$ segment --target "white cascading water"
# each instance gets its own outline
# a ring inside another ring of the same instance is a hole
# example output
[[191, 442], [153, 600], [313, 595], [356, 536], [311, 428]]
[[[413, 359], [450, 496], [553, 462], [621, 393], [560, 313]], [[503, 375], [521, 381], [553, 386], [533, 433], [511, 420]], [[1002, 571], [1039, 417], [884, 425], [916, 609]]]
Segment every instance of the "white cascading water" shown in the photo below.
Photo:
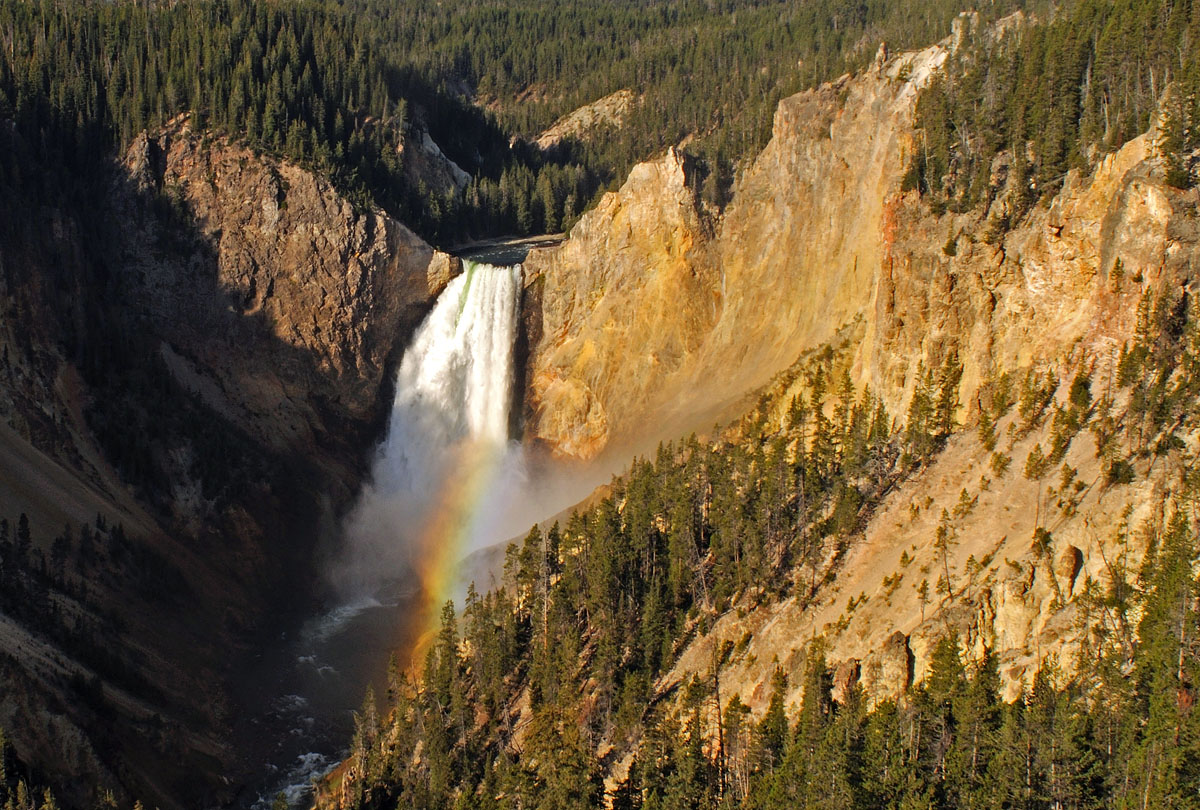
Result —
[[521, 266], [500, 267], [464, 262], [464, 273], [451, 281], [415, 334], [401, 361], [387, 435], [377, 453], [371, 480], [345, 525], [345, 544], [328, 572], [343, 601], [336, 608], [310, 622], [285, 651], [293, 666], [273, 694], [271, 721], [289, 726], [278, 753], [279, 772], [254, 805], [254, 810], [268, 810], [282, 791], [293, 807], [308, 800], [313, 780], [329, 772], [345, 754], [336, 749], [350, 734], [340, 725], [360, 701], [364, 682], [381, 674], [382, 664], [398, 646], [413, 642], [424, 629], [421, 616], [430, 617], [443, 598], [462, 597], [456, 564], [464, 554], [522, 534], [531, 524], [578, 501], [600, 481], [590, 474], [573, 475], [558, 467], [528, 475], [520, 443], [509, 438], [510, 411], [514, 392], [513, 363], [522, 285]]
[[[504, 527], [496, 518], [526, 483], [520, 443], [509, 440], [509, 415], [513, 394], [513, 356], [522, 287], [521, 266], [500, 267], [464, 262], [464, 273], [450, 282], [410, 342], [399, 368], [388, 432], [375, 460], [372, 478], [346, 524], [344, 549], [331, 564], [330, 575], [344, 602], [308, 624], [287, 652], [293, 667], [272, 702], [273, 721], [289, 724], [289, 733], [280, 749], [280, 772], [254, 804], [254, 810], [267, 810], [281, 791], [294, 807], [308, 799], [313, 779], [326, 774], [344, 755], [331, 746], [309, 751], [322, 733], [324, 743], [343, 744], [349, 732], [330, 719], [348, 717], [348, 708], [359, 704], [365, 680], [378, 675], [382, 664], [409, 631], [398, 630], [422, 610], [409, 588], [415, 573], [431, 599], [445, 582], [430, 582], [429, 577], [445, 577], [459, 553], [503, 538]], [[394, 583], [406, 592], [389, 592]]]
[[439, 484], [438, 467], [446, 452], [465, 440], [502, 446], [507, 440], [513, 383], [512, 358], [520, 300], [521, 266], [500, 268], [466, 262], [463, 274], [451, 281], [414, 337], [399, 369], [388, 435], [375, 470], [375, 487], [385, 491], [428, 492], [429, 486]]
[[[336, 576], [343, 592], [350, 596], [369, 597], [374, 588], [412, 567], [419, 537], [440, 507], [441, 495], [451, 481], [469, 472], [463, 465], [491, 464], [510, 468], [508, 478], [519, 475], [520, 462], [509, 441], [509, 415], [513, 390], [513, 350], [520, 307], [521, 266], [497, 267], [467, 261], [463, 273], [450, 282], [415, 335], [400, 364], [388, 432], [375, 463], [372, 478], [348, 524], [349, 559]], [[489, 493], [480, 493], [480, 499], [486, 503]]]

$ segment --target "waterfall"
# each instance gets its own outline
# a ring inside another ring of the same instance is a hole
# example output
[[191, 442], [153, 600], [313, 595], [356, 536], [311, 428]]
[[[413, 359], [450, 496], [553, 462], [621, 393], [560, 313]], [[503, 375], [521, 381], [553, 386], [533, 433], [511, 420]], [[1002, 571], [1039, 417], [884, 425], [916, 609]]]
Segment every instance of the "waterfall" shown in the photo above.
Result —
[[496, 495], [496, 481], [520, 476], [519, 446], [509, 438], [509, 414], [513, 393], [513, 353], [521, 296], [521, 266], [497, 267], [466, 261], [463, 273], [450, 282], [413, 338], [401, 361], [387, 434], [376, 459], [371, 480], [347, 525], [348, 557], [335, 576], [346, 595], [364, 596], [387, 581], [415, 568], [427, 580], [431, 568], [446, 566], [445, 555], [461, 553], [486, 516], [481, 512]]
[[[507, 538], [512, 525], [503, 523], [502, 515], [527, 487], [521, 445], [508, 436], [514, 382], [513, 357], [522, 286], [521, 266], [498, 267], [464, 261], [464, 272], [448, 284], [406, 349], [397, 372], [395, 393], [386, 436], [375, 458], [371, 479], [344, 525], [344, 544], [327, 570], [341, 601], [325, 614], [314, 618], [281, 650], [280, 681], [270, 685], [271, 722], [287, 724], [287, 746], [280, 746], [282, 770], [254, 804], [254, 810], [267, 810], [281, 790], [295, 803], [308, 796], [314, 776], [326, 774], [340, 757], [333, 746], [346, 742], [352, 729], [342, 727], [370, 679], [380, 689], [389, 654], [412, 648], [454, 583], [457, 562], [466, 550]], [[416, 575], [420, 590], [410, 588]]]
[[512, 359], [520, 299], [521, 266], [502, 268], [465, 262], [464, 273], [451, 281], [420, 328], [404, 356], [396, 379], [396, 391], [388, 433], [375, 472], [375, 486], [384, 490], [427, 493], [441, 481], [440, 469], [448, 451], [467, 440], [489, 445], [503, 445], [508, 439], [509, 411], [513, 388]]

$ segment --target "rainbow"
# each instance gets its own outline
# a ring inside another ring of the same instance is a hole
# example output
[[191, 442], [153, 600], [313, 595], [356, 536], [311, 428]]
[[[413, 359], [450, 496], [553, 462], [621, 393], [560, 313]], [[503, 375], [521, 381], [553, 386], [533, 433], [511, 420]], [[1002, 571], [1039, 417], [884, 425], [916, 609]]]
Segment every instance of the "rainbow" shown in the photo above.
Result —
[[[505, 463], [520, 455], [509, 438], [509, 413], [513, 390], [512, 365], [521, 294], [521, 267], [500, 268], [464, 261], [465, 272], [451, 281], [415, 334], [397, 372], [396, 391], [388, 435], [373, 473], [377, 488], [363, 503], [360, 525], [390, 525], [402, 541], [420, 586], [413, 622], [407, 626], [408, 637], [426, 635], [438, 629], [441, 605], [454, 596], [458, 561], [482, 538], [492, 540], [490, 518], [504, 493]], [[386, 537], [364, 557], [365, 582], [377, 577], [389, 551]]]
[[[457, 583], [459, 562], [471, 550], [471, 539], [479, 534], [485, 520], [483, 506], [488, 496], [500, 482], [506, 448], [487, 441], [468, 441], [455, 450], [454, 468], [462, 472], [448, 477], [428, 515], [417, 541], [418, 577], [420, 585], [419, 614], [419, 637], [425, 642], [440, 629], [441, 607], [453, 597]], [[420, 640], [417, 645], [419, 651], [424, 645]], [[456, 610], [461, 613], [462, 605], [456, 605]]]

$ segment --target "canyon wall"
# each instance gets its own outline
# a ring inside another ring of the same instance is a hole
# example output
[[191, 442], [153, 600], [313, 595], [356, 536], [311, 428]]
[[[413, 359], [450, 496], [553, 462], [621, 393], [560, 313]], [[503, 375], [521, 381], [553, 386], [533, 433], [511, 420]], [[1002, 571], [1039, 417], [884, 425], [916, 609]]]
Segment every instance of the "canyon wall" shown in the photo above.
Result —
[[531, 283], [543, 291], [530, 375], [528, 435], [563, 457], [582, 459], [662, 433], [662, 425], [697, 426], [851, 324], [862, 327], [853, 376], [881, 395], [893, 413], [903, 415], [921, 364], [934, 369], [953, 353], [964, 366], [962, 402], [988, 377], [1055, 356], [1080, 339], [1093, 349], [1116, 342], [1132, 328], [1132, 309], [1103, 282], [1115, 261], [1143, 269], [1146, 286], [1185, 267], [1189, 255], [1172, 245], [1192, 228], [1187, 201], [1155, 179], [1151, 134], [1104, 159], [1092, 177], [1069, 174], [1060, 193], [1006, 234], [989, 234], [995, 213], [933, 214], [915, 192], [901, 192], [901, 182], [918, 135], [913, 129], [916, 95], [949, 55], [944, 45], [875, 62], [871, 69], [783, 100], [776, 114], [772, 141], [738, 180], [728, 209], [718, 218], [699, 203], [693, 182], [677, 152], [636, 168], [624, 186], [583, 217], [564, 244], [532, 251], [526, 263]]
[[634, 169], [625, 185], [582, 218], [563, 245], [531, 252], [525, 267], [544, 287], [541, 339], [533, 354], [530, 434], [560, 455], [587, 459], [610, 445], [634, 445], [661, 432], [663, 422], [683, 427], [710, 418], [868, 310], [885, 249], [884, 214], [897, 192], [913, 146], [913, 117], [917, 94], [948, 54], [937, 47], [878, 62], [860, 78], [846, 77], [783, 100], [776, 113], [772, 140], [735, 185], [732, 202], [718, 219], [699, 202], [693, 182], [676, 152]]
[[562, 455], [591, 459], [613, 440], [638, 434], [645, 416], [664, 401], [664, 383], [685, 369], [717, 318], [720, 305], [720, 282], [712, 253], [712, 223], [697, 201], [682, 154], [671, 149], [661, 160], [636, 166], [619, 192], [605, 194], [597, 208], [585, 215], [559, 247], [532, 250], [524, 263], [529, 299], [540, 311], [528, 369], [528, 399], [532, 412], [528, 433]]
[[257, 763], [234, 732], [250, 710], [235, 694], [262, 643], [320, 590], [314, 559], [366, 475], [371, 447], [384, 422], [397, 354], [459, 265], [376, 208], [358, 209], [325, 179], [211, 133], [195, 132], [183, 117], [158, 133], [139, 136], [83, 206], [11, 212], [0, 251], [4, 319], [0, 333], [0, 515], [14, 525], [20, 512], [28, 515], [35, 555], [64, 559], [52, 585], [32, 574], [21, 580], [56, 601], [56, 616], [36, 626], [9, 615], [0, 624], [0, 721], [18, 755], [64, 788], [62, 801], [89, 807], [103, 788], [171, 808], [184, 796], [226, 804]]
[[[1059, 190], [1008, 229], [997, 227], [1008, 203], [1004, 166], [995, 166], [992, 210], [937, 214], [901, 181], [920, 133], [913, 129], [916, 95], [949, 56], [945, 45], [878, 61], [866, 71], [782, 101], [770, 144], [738, 180], [728, 209], [718, 218], [696, 201], [695, 184], [674, 152], [636, 169], [624, 187], [583, 218], [564, 244], [530, 254], [531, 282], [545, 291], [532, 359], [528, 433], [562, 458], [584, 459], [707, 424], [811, 351], [838, 342], [855, 384], [872, 388], [901, 423], [921, 373], [954, 359], [962, 368], [957, 421], [970, 427], [987, 381], [1035, 367], [1051, 370], [1063, 401], [1074, 373], [1086, 370], [1096, 394], [1112, 389], [1117, 355], [1134, 334], [1139, 304], [1146, 293], [1189, 291], [1200, 256], [1198, 194], [1165, 185], [1149, 132], [1102, 160], [1090, 176], [1070, 172]], [[976, 659], [986, 649], [998, 656], [1007, 694], [1013, 698], [1050, 653], [1069, 670], [1080, 651], [1092, 643], [1080, 594], [1105, 582], [1116, 554], [1135, 567], [1146, 547], [1135, 527], [1156, 524], [1169, 509], [1180, 456], [1138, 464], [1134, 484], [1109, 485], [1092, 439], [1078, 438], [1064, 458], [1082, 484], [1072, 495], [1026, 479], [1020, 472], [1034, 444], [1049, 442], [1049, 423], [1029, 434], [1011, 428], [1011, 417], [996, 429], [1014, 469], [998, 475], [989, 465], [993, 454], [969, 431], [954, 438], [936, 461], [887, 497], [816, 600], [732, 610], [687, 649], [660, 691], [707, 671], [723, 645], [739, 649], [722, 671], [721, 686], [761, 710], [776, 661], [795, 674], [813, 637], [826, 636], [842, 688], [859, 679], [874, 697], [895, 695], [922, 675], [936, 640], [956, 632]], [[956, 547], [948, 563], [957, 593], [930, 606], [918, 596], [918, 582], [938, 579], [934, 540], [942, 508], [955, 515]], [[1049, 551], [1032, 543], [1036, 528], [1052, 531]], [[775, 399], [783, 409], [802, 384]], [[788, 700], [799, 701], [799, 677]]]
[[[118, 189], [121, 249], [115, 259], [136, 293], [135, 307], [164, 337], [162, 352], [173, 372], [219, 413], [251, 429], [262, 442], [284, 449], [303, 449], [319, 439], [336, 442], [347, 422], [370, 422], [378, 417], [385, 373], [434, 298], [459, 269], [458, 261], [433, 249], [403, 225], [377, 209], [360, 211], [318, 176], [291, 164], [258, 156], [244, 146], [192, 131], [186, 117], [153, 139], [143, 134], [128, 150], [122, 183], [133, 187]], [[165, 238], [143, 203], [146, 192], [169, 198], [186, 212], [200, 250], [175, 256], [143, 249]]]

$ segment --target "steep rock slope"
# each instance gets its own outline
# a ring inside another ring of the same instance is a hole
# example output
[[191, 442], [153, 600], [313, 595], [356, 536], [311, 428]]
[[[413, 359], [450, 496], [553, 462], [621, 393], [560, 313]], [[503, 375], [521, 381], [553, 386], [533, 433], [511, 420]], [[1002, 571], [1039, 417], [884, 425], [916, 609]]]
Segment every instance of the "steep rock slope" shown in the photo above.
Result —
[[621, 89], [573, 111], [562, 117], [536, 138], [536, 145], [543, 150], [551, 149], [568, 139], [587, 140], [604, 127], [620, 128], [637, 100], [632, 90]]
[[[584, 217], [560, 247], [531, 253], [526, 266], [544, 279], [541, 340], [534, 353], [531, 434], [566, 456], [590, 458], [610, 442], [621, 444], [647, 439], [664, 417], [682, 425], [709, 417], [788, 366], [803, 351], [822, 342], [869, 308], [886, 243], [885, 210], [898, 189], [913, 142], [912, 120], [917, 93], [948, 54], [936, 47], [878, 63], [861, 77], [847, 77], [783, 100], [776, 114], [772, 141], [736, 185], [732, 202], [719, 223], [712, 224], [675, 156], [636, 168], [625, 186]], [[645, 332], [650, 339], [635, 362], [622, 354], [626, 343], [613, 335]], [[570, 306], [556, 305], [557, 291], [579, 286], [604, 290], [603, 295], [573, 299]], [[576, 419], [559, 406], [563, 390], [574, 392]], [[668, 342], [658, 351], [664, 333], [686, 338]], [[687, 279], [687, 284], [664, 285], [673, 279]], [[645, 181], [664, 174], [664, 182]]]
[[[0, 641], [4, 656], [0, 719], [18, 756], [60, 787], [60, 800], [89, 807], [104, 788], [165, 807], [229, 802], [254, 759], [236, 746], [232, 725], [255, 707], [238, 705], [232, 691], [245, 660], [315, 585], [314, 552], [366, 472], [368, 448], [381, 422], [396, 352], [458, 265], [378, 210], [359, 211], [316, 175], [191, 128], [185, 118], [158, 135], [140, 137], [89, 205], [48, 210], [10, 199], [0, 252], [4, 318], [0, 336], [0, 509], [8, 522], [3, 550], [6, 594], [43, 605], [37, 612], [7, 605]], [[8, 542], [22, 513], [28, 516], [32, 547], [18, 552]]]
[[[854, 383], [871, 388], [901, 422], [920, 382], [944, 368], [958, 367], [957, 422], [974, 424], [996, 378], [1038, 367], [1055, 380], [1062, 408], [1074, 373], [1085, 369], [1096, 391], [1114, 392], [1118, 354], [1137, 331], [1139, 304], [1165, 295], [1187, 303], [1200, 248], [1197, 196], [1165, 185], [1149, 132], [1103, 160], [1090, 177], [1069, 173], [1060, 191], [1007, 232], [994, 226], [995, 212], [933, 213], [915, 192], [902, 193], [901, 179], [914, 145], [913, 111], [918, 91], [948, 55], [943, 46], [878, 62], [871, 70], [787, 99], [777, 113], [773, 141], [737, 184], [733, 201], [714, 227], [683, 188], [630, 183], [584, 218], [565, 244], [529, 257], [544, 291], [540, 338], [533, 353], [530, 434], [564, 457], [589, 458], [613, 446], [682, 428], [763, 384], [802, 355], [842, 335], [853, 335], [846, 362]], [[729, 643], [742, 649], [720, 680], [757, 709], [764, 705], [776, 659], [795, 672], [813, 636], [831, 638], [830, 658], [843, 663], [842, 686], [860, 678], [873, 696], [892, 695], [921, 677], [936, 639], [956, 631], [974, 654], [996, 652], [1009, 696], [1027, 684], [1045, 656], [1055, 653], [1067, 667], [1093, 639], [1081, 623], [1085, 585], [1105, 582], [1116, 554], [1135, 570], [1146, 545], [1133, 527], [1151, 524], [1169, 510], [1180, 455], [1134, 463], [1134, 484], [1112, 486], [1094, 441], [1077, 438], [1061, 462], [1073, 469], [1074, 480], [1057, 483], [1058, 466], [1039, 484], [1021, 474], [1029, 452], [1052, 441], [1049, 422], [1018, 430], [1009, 419], [998, 426], [1013, 469], [998, 474], [990, 467], [991, 453], [969, 434], [953, 439], [937, 461], [888, 497], [831, 572], [835, 579], [814, 604], [796, 598], [771, 607], [731, 612], [685, 652], [663, 690], [709, 671], [716, 650]], [[944, 562], [933, 548], [942, 507], [953, 515], [957, 546], [947, 562], [957, 593], [931, 608], [917, 591], [924, 578], [931, 594]], [[664, 364], [653, 350], [625, 358], [626, 336], [644, 328], [651, 342], [685, 325], [688, 341]], [[700, 286], [666, 296], [656, 287], [663, 266]], [[605, 292], [564, 303], [557, 292], [578, 284]], [[681, 228], [690, 247], [685, 268], [662, 246], [680, 243]], [[632, 229], [621, 217], [634, 209], [658, 216]], [[996, 171], [998, 207], [1005, 205], [1004, 172]], [[638, 171], [661, 172], [675, 161], [669, 156]], [[1034, 543], [1037, 527], [1052, 532], [1050, 546]], [[783, 409], [801, 385], [776, 400]], [[955, 513], [962, 492], [970, 503]]]
[[[131, 147], [124, 163], [137, 191], [118, 190], [122, 213], [133, 226], [124, 229], [117, 261], [137, 297], [138, 310], [164, 338], [163, 354], [174, 374], [218, 412], [253, 431], [264, 444], [285, 450], [304, 449], [317, 440], [344, 441], [344, 421], [368, 423], [377, 416], [385, 371], [403, 344], [398, 338], [414, 327], [429, 303], [459, 269], [456, 260], [434, 250], [404, 226], [378, 210], [358, 212], [325, 181], [295, 166], [258, 157], [245, 147], [194, 132], [185, 118], [156, 138], [142, 137]], [[186, 211], [202, 251], [178, 256], [147, 253], [145, 243], [164, 238], [140, 201], [146, 190], [165, 195]]]
[[932, 217], [914, 194], [893, 198], [883, 221], [886, 238], [868, 321], [873, 328], [869, 346], [860, 355], [860, 375], [899, 407], [916, 382], [917, 362], [934, 369], [951, 353], [963, 364], [963, 402], [967, 402], [982, 382], [1004, 371], [1055, 358], [1074, 345], [1094, 355], [1113, 355], [1131, 335], [1142, 290], [1186, 283], [1195, 252], [1196, 226], [1194, 197], [1164, 185], [1158, 172], [1150, 132], [1103, 160], [1089, 179], [1072, 172], [1049, 205], [1037, 208], [1022, 225], [998, 239], [988, 236], [989, 224], [969, 215]]
[[[1048, 412], [1032, 429], [1015, 411], [997, 423], [998, 454], [1009, 461], [1001, 471], [973, 431], [955, 435], [932, 463], [885, 497], [859, 536], [852, 538], [839, 559], [826, 559], [820, 572], [829, 578], [810, 598], [799, 594], [766, 606], [737, 605], [686, 647], [673, 669], [656, 687], [667, 694], [693, 675], [709, 673], [718, 650], [737, 648], [721, 668], [721, 687], [758, 712], [766, 708], [776, 666], [789, 674], [788, 706], [798, 708], [802, 697], [802, 674], [812, 640], [823, 637], [836, 673], [836, 696], [859, 682], [870, 699], [895, 698], [926, 677], [937, 642], [950, 635], [957, 636], [969, 661], [995, 656], [1006, 700], [1017, 699], [1051, 655], [1066, 674], [1093, 657], [1102, 644], [1113, 643], [1113, 624], [1100, 607], [1118, 568], [1127, 573], [1141, 569], [1151, 532], [1160, 531], [1180, 500], [1180, 474], [1187, 450], [1134, 460], [1128, 482], [1113, 482], [1093, 431], [1076, 434], [1061, 458], [1038, 480], [1024, 473], [1030, 453], [1050, 451], [1055, 425]], [[1085, 363], [1097, 391], [1116, 386], [1107, 368]], [[1067, 409], [1070, 374], [1066, 374], [1050, 407]], [[944, 558], [936, 540], [944, 524], [950, 541]], [[1192, 448], [1200, 437], [1188, 427], [1183, 442]], [[950, 592], [938, 588], [945, 571], [949, 576]], [[1117, 399], [1118, 412], [1129, 404], [1126, 396]]]
[[683, 157], [672, 149], [661, 160], [636, 166], [619, 192], [609, 194], [573, 228], [570, 238], [557, 247], [531, 250], [524, 265], [534, 307], [533, 354], [529, 361], [527, 399], [532, 412], [528, 433], [564, 455], [590, 459], [616, 437], [626, 438], [639, 431], [639, 421], [663, 398], [662, 384], [682, 369], [711, 328], [719, 312], [720, 284], [711, 252], [711, 222], [697, 203]]
[[921, 366], [935, 369], [953, 354], [963, 365], [963, 403], [990, 376], [1055, 356], [1085, 335], [1093, 349], [1129, 331], [1134, 312], [1102, 283], [1114, 265], [1145, 267], [1153, 282], [1188, 259], [1170, 241], [1192, 227], [1185, 202], [1176, 202], [1153, 176], [1152, 135], [1143, 136], [1104, 160], [1091, 178], [1069, 174], [1060, 193], [1000, 239], [980, 213], [932, 215], [915, 193], [901, 193], [901, 180], [914, 144], [913, 111], [919, 90], [948, 56], [944, 46], [882, 60], [866, 72], [784, 100], [777, 111], [772, 141], [740, 180], [727, 210], [715, 224], [696, 200], [679, 158], [672, 154], [636, 169], [624, 187], [583, 218], [563, 244], [531, 252], [527, 262], [531, 282], [543, 291], [531, 370], [529, 434], [562, 456], [589, 459], [609, 445], [644, 439], [668, 416], [685, 426], [764, 384], [803, 352], [824, 343], [853, 321], [864, 327], [854, 364], [855, 381], [870, 386], [899, 414], [907, 405]]
[[693, 381], [711, 378], [717, 369], [736, 369], [725, 380], [721, 394], [729, 396], [759, 385], [805, 350], [827, 341], [847, 323], [863, 315], [872, 299], [888, 236], [885, 214], [896, 192], [914, 146], [913, 112], [919, 91], [948, 56], [941, 46], [878, 63], [867, 72], [782, 101], [776, 114], [772, 141], [744, 177], [722, 222], [719, 250], [726, 299], [719, 322], [706, 342]]
[[[1095, 650], [1096, 599], [1113, 577], [1115, 565], [1138, 570], [1150, 535], [1179, 504], [1182, 470], [1198, 438], [1193, 428], [1182, 425], [1181, 438], [1132, 463], [1130, 483], [1117, 485], [1110, 474], [1111, 450], [1102, 450], [1096, 439], [1112, 426], [1080, 435], [1042, 477], [1031, 481], [1027, 460], [1034, 451], [1050, 450], [1060, 423], [1026, 421], [1014, 415], [997, 423], [998, 453], [1013, 469], [998, 469], [989, 450], [971, 432], [956, 436], [931, 466], [886, 499], [839, 566], [833, 584], [811, 605], [793, 599], [752, 615], [750, 628], [730, 613], [712, 637], [696, 645], [683, 656], [676, 673], [703, 669], [707, 644], [751, 631], [754, 640], [724, 678], [751, 705], [762, 706], [775, 658], [795, 670], [813, 636], [827, 636], [833, 660], [842, 662], [842, 688], [859, 678], [873, 696], [892, 696], [925, 674], [934, 645], [949, 633], [957, 633], [974, 659], [987, 650], [997, 656], [1007, 695], [1014, 699], [1050, 654], [1068, 671]], [[1200, 256], [1199, 196], [1163, 183], [1149, 133], [1105, 160], [1088, 180], [1072, 174], [1057, 197], [991, 246], [969, 236], [982, 230], [970, 216], [932, 216], [913, 195], [893, 200], [877, 289], [865, 323], [869, 336], [852, 356], [860, 376], [899, 408], [919, 385], [918, 365], [935, 368], [949, 356], [961, 362], [960, 413], [972, 426], [991, 401], [993, 382], [1007, 371], [1041, 367], [1057, 392], [1049, 406], [1068, 411], [1071, 385], [1077, 374], [1087, 377], [1096, 396], [1111, 396], [1122, 447], [1136, 448], [1162, 439], [1144, 435], [1118, 380], [1119, 360], [1155, 301], [1164, 298], [1186, 309]], [[935, 542], [943, 508], [949, 513], [954, 546], [943, 562]], [[926, 579], [930, 595], [945, 566], [955, 587], [954, 597], [920, 597], [919, 583]], [[1050, 532], [1039, 544], [1038, 529]]]

